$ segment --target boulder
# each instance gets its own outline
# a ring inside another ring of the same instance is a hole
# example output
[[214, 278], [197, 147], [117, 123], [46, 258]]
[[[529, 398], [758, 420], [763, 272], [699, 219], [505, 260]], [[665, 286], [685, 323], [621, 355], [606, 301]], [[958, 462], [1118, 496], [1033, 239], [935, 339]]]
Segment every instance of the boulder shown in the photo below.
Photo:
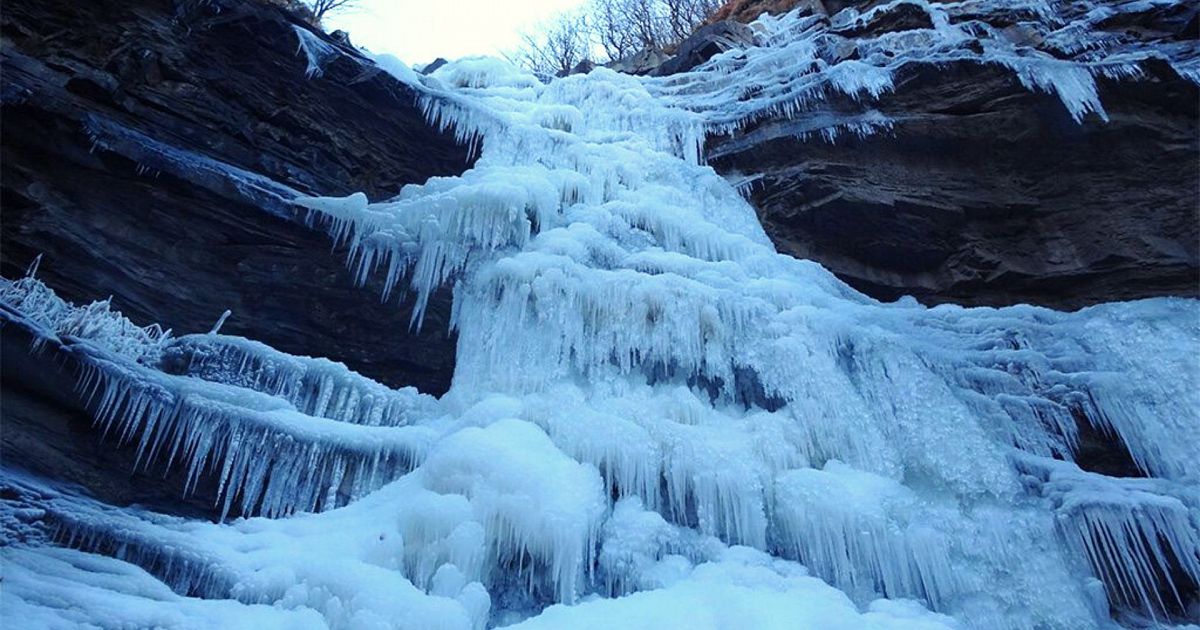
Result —
[[427, 75], [431, 74], [450, 62], [446, 59], [439, 56], [438, 58], [426, 65], [421, 69], [421, 73]]
[[587, 59], [584, 59], [571, 68], [570, 70], [559, 74], [560, 77], [578, 74], [585, 74], [591, 72], [596, 67], [594, 63]]
[[635, 75], [645, 75], [654, 74], [660, 66], [672, 57], [660, 49], [645, 49], [626, 57], [609, 63], [605, 66], [615, 71]]
[[747, 25], [734, 21], [726, 20], [701, 27], [680, 44], [674, 56], [657, 67], [652, 73], [657, 76], [664, 76], [688, 71], [703, 63], [719, 53], [735, 48], [753, 46], [756, 40], [753, 31]]

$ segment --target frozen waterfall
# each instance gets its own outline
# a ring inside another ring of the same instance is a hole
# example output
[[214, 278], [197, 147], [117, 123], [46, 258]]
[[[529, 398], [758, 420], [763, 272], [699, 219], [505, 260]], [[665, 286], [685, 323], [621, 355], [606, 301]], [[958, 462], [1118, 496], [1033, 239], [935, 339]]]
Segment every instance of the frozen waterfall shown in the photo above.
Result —
[[[1155, 624], [1196, 617], [1200, 562], [1200, 310], [1194, 300], [1163, 298], [1059, 312], [1037, 307], [977, 308], [877, 302], [854, 291], [817, 264], [777, 254], [737, 187], [703, 164], [703, 139], [778, 114], [812, 118], [811, 134], [884, 133], [893, 122], [878, 114], [845, 120], [822, 114], [822, 100], [835, 92], [866, 103], [890, 88], [895, 67], [970, 57], [1009, 68], [1027, 88], [1055, 93], [1074, 119], [1106, 115], [1092, 77], [1136, 78], [1140, 63], [1159, 59], [1200, 80], [1195, 49], [1142, 49], [1092, 37], [1091, 23], [1132, 3], [1026, 3], [1048, 37], [1075, 38], [1081, 53], [1070, 60], [1039, 55], [977, 22], [950, 19], [987, 0], [951, 3], [897, 0], [927, 10], [934, 28], [887, 34], [859, 43], [860, 57], [840, 60], [833, 52], [844, 40], [819, 19], [796, 13], [755, 22], [761, 47], [725, 52], [691, 73], [647, 80], [602, 69], [545, 83], [494, 59], [466, 58], [421, 77], [382, 58], [377, 62], [419, 91], [427, 117], [475, 146], [480, 158], [467, 173], [403, 187], [394, 198], [370, 202], [366, 196], [298, 198], [298, 212], [350, 249], [358, 278], [384, 277], [386, 299], [415, 298], [414, 327], [434, 289], [452, 285], [458, 344], [453, 388], [441, 398], [385, 387], [329, 360], [288, 355], [251, 340], [216, 334], [180, 336], [132, 323], [105, 302], [77, 307], [60, 299], [34, 276], [0, 282], [0, 318], [71, 372], [107, 439], [136, 446], [140, 466], [184, 470], [189, 492], [203, 476], [216, 479], [223, 521], [215, 524], [108, 505], [11, 469], [0, 478], [0, 519], [7, 531], [46, 517], [45, 545], [4, 547], [3, 607], [38, 624], [72, 624], [375, 628], [591, 627], [786, 628], [1091, 628], [1111, 624], [1110, 607]], [[1073, 464], [1081, 425], [1111, 436], [1126, 450], [1143, 477], [1107, 477]], [[336, 49], [300, 38], [314, 82]], [[851, 8], [832, 23], [869, 19]]]

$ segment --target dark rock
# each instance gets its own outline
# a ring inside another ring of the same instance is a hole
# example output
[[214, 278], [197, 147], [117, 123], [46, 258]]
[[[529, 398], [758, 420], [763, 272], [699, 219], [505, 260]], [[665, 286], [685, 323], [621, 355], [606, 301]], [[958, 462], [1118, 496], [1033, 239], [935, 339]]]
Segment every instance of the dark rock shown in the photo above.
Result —
[[[923, 8], [915, 4], [901, 3], [892, 8], [873, 14], [871, 20], [864, 16], [837, 27], [831, 29], [831, 31], [848, 38], [856, 38], [865, 35], [877, 36], [885, 33], [919, 29], [929, 29], [934, 27], [928, 12]], [[837, 25], [839, 16], [835, 16], [833, 23]]]
[[796, 9], [805, 10], [822, 15], [827, 15], [827, 3], [820, 0], [728, 0], [717, 9], [709, 19], [708, 23], [718, 22], [724, 20], [732, 20], [744, 23], [749, 23], [764, 14], [777, 15]]
[[1197, 28], [1197, 19], [1200, 14], [1200, 5], [1190, 2], [1177, 3], [1145, 3], [1140, 10], [1131, 10], [1115, 12], [1097, 23], [1099, 27], [1108, 30], [1129, 32], [1136, 32], [1139, 37], [1168, 37], [1187, 40], [1200, 38], [1200, 28]]
[[584, 59], [578, 63], [568, 71], [560, 74], [559, 76], [566, 76], [578, 74], [585, 74], [591, 72], [596, 67], [594, 63], [587, 59]]
[[203, 475], [194, 493], [184, 497], [185, 474], [181, 468], [137, 467], [136, 448], [103, 439], [93, 428], [84, 398], [77, 390], [78, 377], [77, 366], [52, 346], [31, 354], [29, 346], [34, 339], [16, 325], [0, 327], [0, 377], [3, 381], [3, 429], [0, 433], [0, 445], [5, 467], [22, 469], [38, 475], [86, 488], [90, 494], [109, 504], [118, 506], [139, 505], [163, 513], [215, 521], [221, 510], [216, 505], [216, 481], [209, 475]]
[[755, 44], [754, 32], [744, 24], [728, 20], [703, 26], [697, 30], [679, 45], [675, 55], [652, 72], [655, 76], [663, 76], [688, 71], [720, 53], [730, 49], [747, 47]]
[[[114, 295], [114, 306], [139, 323], [159, 322], [181, 333], [207, 331], [225, 308], [234, 311], [223, 332], [255, 338], [292, 354], [326, 356], [391, 386], [413, 385], [434, 395], [446, 391], [453, 368], [454, 339], [447, 331], [449, 291], [436, 296], [421, 332], [409, 331], [409, 307], [379, 303], [377, 284], [359, 290], [327, 235], [305, 224], [288, 201], [296, 193], [334, 195], [363, 191], [374, 199], [395, 195], [404, 184], [463, 171], [469, 164], [466, 150], [426, 124], [408, 87], [356, 59], [355, 52], [269, 5], [251, 2], [180, 3], [177, 14], [157, 0], [100, 0], [81, 5], [69, 0], [8, 2], [2, 15], [4, 82], [2, 145], [2, 273], [17, 277], [36, 254], [46, 254], [39, 276], [66, 298], [81, 303]], [[308, 81], [294, 28], [304, 28], [341, 52], [326, 63], [321, 77]]]
[[440, 57], [428, 64], [421, 69], [421, 73], [427, 75], [432, 73], [449, 63], [445, 58]]
[[847, 39], [838, 41], [837, 45], [822, 48], [820, 52], [822, 53], [822, 60], [830, 65], [834, 65], [842, 61], [861, 58], [857, 43], [852, 40]]
[[[795, 136], [814, 123], [803, 117], [767, 121], [736, 136], [710, 142], [710, 162], [720, 171], [761, 175], [750, 197], [767, 231], [781, 251], [820, 262], [852, 286], [888, 301], [909, 293], [924, 302], [996, 305], [1029, 302], [1068, 310], [1100, 302], [1163, 295], [1197, 296], [1199, 288], [1197, 192], [1200, 182], [1200, 91], [1163, 64], [1152, 66], [1144, 82], [1100, 81], [1100, 95], [1112, 120], [1106, 123], [1093, 116], [1077, 125], [1054, 96], [1027, 91], [1007, 70], [966, 61], [938, 68], [909, 63], [896, 78], [896, 90], [871, 105], [896, 121], [894, 131], [863, 138], [844, 136], [834, 143]], [[849, 99], [834, 97], [820, 116], [849, 117], [862, 107]]]
[[635, 75], [645, 75], [654, 74], [659, 67], [672, 57], [660, 49], [645, 49], [619, 60], [608, 63], [606, 67], [618, 72]]

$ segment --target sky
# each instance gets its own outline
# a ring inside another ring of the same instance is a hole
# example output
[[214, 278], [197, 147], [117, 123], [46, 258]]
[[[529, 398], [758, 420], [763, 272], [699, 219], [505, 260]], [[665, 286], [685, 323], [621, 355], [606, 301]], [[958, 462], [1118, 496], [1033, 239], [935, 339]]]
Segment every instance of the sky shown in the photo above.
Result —
[[409, 64], [423, 64], [440, 57], [451, 59], [469, 55], [496, 55], [518, 47], [520, 30], [528, 30], [559, 12], [580, 6], [584, 0], [360, 0], [355, 8], [325, 17], [325, 29], [331, 31], [339, 29], [348, 32], [353, 43], [377, 53], [389, 53]]

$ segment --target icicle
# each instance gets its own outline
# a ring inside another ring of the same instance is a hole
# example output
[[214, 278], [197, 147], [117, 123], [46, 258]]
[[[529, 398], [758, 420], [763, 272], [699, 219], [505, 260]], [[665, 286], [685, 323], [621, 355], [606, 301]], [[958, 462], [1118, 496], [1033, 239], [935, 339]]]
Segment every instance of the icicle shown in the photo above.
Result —
[[240, 512], [275, 516], [329, 508], [344, 502], [340, 495], [334, 504], [325, 503], [335, 479], [352, 500], [414, 467], [431, 436], [420, 428], [359, 427], [305, 416], [278, 399], [240, 389], [186, 377], [165, 375], [86, 351], [75, 353], [82, 366], [81, 390], [92, 394], [96, 426], [120, 443], [136, 442], [139, 465], [164, 461], [168, 468], [177, 462], [185, 468], [185, 493], [193, 492], [205, 472], [216, 472], [223, 518], [236, 504]]
[[338, 421], [371, 426], [400, 426], [412, 423], [415, 418], [432, 416], [434, 400], [410, 387], [394, 390], [360, 375], [341, 364], [327, 360], [287, 355], [260, 343], [238, 337], [210, 335], [191, 335], [175, 339], [164, 351], [163, 366], [169, 372], [197, 377], [211, 382], [243, 387], [285, 400], [302, 413]]
[[324, 73], [324, 66], [341, 54], [334, 46], [324, 41], [317, 35], [308, 29], [297, 25], [293, 25], [293, 30], [298, 39], [297, 53], [303, 52], [306, 59], [306, 77], [312, 79], [321, 77]]
[[[1071, 464], [1054, 460], [1022, 458], [1019, 465], [1039, 479], [1043, 496], [1051, 500], [1059, 517], [1059, 531], [1078, 556], [1086, 559], [1103, 585], [1110, 601], [1119, 606], [1131, 606], [1159, 619], [1167, 619], [1170, 606], [1183, 607], [1183, 594], [1200, 583], [1200, 533], [1191, 516], [1200, 504], [1200, 497], [1195, 490], [1155, 479], [1117, 479], [1083, 471]], [[1176, 576], [1185, 577], [1190, 583], [1178, 583]]]
[[951, 563], [946, 543], [934, 529], [921, 524], [916, 495], [896, 482], [854, 470], [833, 459], [821, 470], [796, 470], [777, 478], [775, 525], [786, 548], [817, 574], [847, 589], [878, 590], [888, 597], [913, 597], [926, 600], [935, 609], [943, 608], [947, 599], [958, 590], [956, 575]]
[[39, 253], [30, 264], [27, 268], [25, 276], [31, 279], [35, 279], [43, 257], [43, 254]]
[[222, 314], [209, 332], [208, 335], [216, 335], [225, 322], [232, 313], [231, 310], [226, 309]]
[[[222, 524], [184, 523], [123, 509], [129, 519], [85, 518], [63, 530], [65, 542], [149, 565], [185, 589], [319, 612], [326, 625], [483, 626], [495, 599], [498, 615], [549, 605], [541, 623], [592, 608], [703, 594], [735, 592], [758, 601], [815, 601], [813, 626], [857, 627], [891, 619], [947, 624], [917, 604], [874, 597], [917, 598], [970, 626], [1091, 627], [1109, 613], [1103, 601], [1160, 615], [1184, 602], [1197, 572], [1193, 454], [1199, 450], [1195, 301], [1159, 299], [1060, 313], [1023, 305], [997, 309], [925, 308], [909, 298], [885, 305], [853, 291], [817, 264], [779, 255], [741, 193], [702, 163], [707, 133], [752, 143], [790, 135], [835, 143], [904, 124], [887, 103], [902, 66], [974, 63], [1007, 68], [1028, 88], [1056, 94], [1076, 121], [1104, 113], [1095, 77], [1136, 80], [1146, 59], [1163, 58], [1183, 76], [1200, 76], [1182, 41], [1155, 47], [1096, 31], [1125, 4], [1085, 10], [1079, 3], [1018, 2], [1023, 25], [1049, 45], [1038, 48], [987, 22], [999, 4], [895, 0], [829, 17], [791, 13], [757, 22], [758, 46], [717, 55], [691, 73], [639, 79], [604, 70], [545, 83], [502, 62], [469, 58], [422, 77], [379, 57], [414, 92], [429, 123], [458, 137], [478, 159], [468, 172], [404, 187], [393, 199], [304, 197], [242, 171], [172, 149], [111, 122], [89, 117], [83, 128], [96, 145], [185, 178], [220, 178], [304, 213], [350, 251], [347, 262], [357, 283], [379, 274], [385, 301], [397, 290], [417, 294], [412, 325], [419, 326], [433, 290], [453, 286], [452, 326], [459, 331], [454, 387], [442, 400], [385, 387], [330, 361], [288, 355], [248, 340], [211, 333], [174, 339], [159, 327], [137, 328], [103, 301], [77, 308], [31, 278], [0, 283], [0, 317], [81, 366], [79, 388], [106, 439], [136, 445], [137, 466], [179, 467], [189, 493], [211, 475], [224, 512], [269, 515]], [[1093, 479], [1066, 463], [1080, 447], [1079, 420], [1110, 434], [1152, 480]], [[312, 75], [319, 74], [338, 51], [307, 30], [296, 34]], [[871, 36], [870, 25], [898, 10], [914, 12], [922, 27]], [[581, 602], [587, 595], [651, 590], [617, 602]], [[845, 589], [856, 602], [808, 577], [808, 571]], [[1085, 559], [1099, 580], [1082, 576], [1072, 558]]]

